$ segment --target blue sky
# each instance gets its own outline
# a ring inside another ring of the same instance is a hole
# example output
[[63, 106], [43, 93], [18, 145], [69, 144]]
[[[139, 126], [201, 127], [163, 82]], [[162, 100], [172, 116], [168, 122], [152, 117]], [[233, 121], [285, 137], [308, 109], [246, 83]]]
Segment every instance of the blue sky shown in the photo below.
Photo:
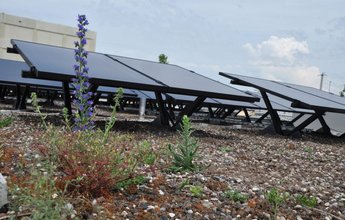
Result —
[[77, 14], [86, 14], [90, 22], [89, 28], [97, 32], [97, 51], [102, 52], [151, 60], [157, 60], [159, 53], [165, 53], [169, 58], [170, 63], [177, 64], [218, 80], [224, 83], [228, 83], [228, 79], [218, 76], [219, 71], [241, 74], [318, 87], [320, 82], [320, 72], [326, 72], [323, 89], [327, 91], [331, 80], [331, 92], [338, 93], [345, 83], [345, 0], [212, 0], [72, 0], [44, 0], [0, 0], [0, 12], [72, 26], [76, 26], [76, 20]]

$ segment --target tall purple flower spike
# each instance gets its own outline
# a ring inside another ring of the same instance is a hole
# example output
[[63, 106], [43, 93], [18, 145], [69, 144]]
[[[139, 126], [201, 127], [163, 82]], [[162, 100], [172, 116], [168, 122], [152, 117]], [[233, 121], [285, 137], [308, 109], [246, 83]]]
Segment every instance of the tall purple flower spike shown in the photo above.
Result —
[[93, 128], [94, 123], [91, 119], [93, 114], [93, 107], [92, 109], [93, 102], [90, 98], [94, 95], [90, 91], [91, 85], [89, 82], [89, 69], [87, 66], [87, 62], [88, 52], [83, 48], [87, 44], [86, 35], [87, 29], [85, 28], [89, 23], [87, 20], [85, 15], [78, 15], [78, 30], [76, 34], [80, 41], [74, 41], [75, 47], [75, 59], [76, 63], [73, 67], [77, 78], [72, 79], [72, 84], [75, 90], [73, 103], [76, 105], [77, 111], [74, 116], [74, 130], [88, 130]]

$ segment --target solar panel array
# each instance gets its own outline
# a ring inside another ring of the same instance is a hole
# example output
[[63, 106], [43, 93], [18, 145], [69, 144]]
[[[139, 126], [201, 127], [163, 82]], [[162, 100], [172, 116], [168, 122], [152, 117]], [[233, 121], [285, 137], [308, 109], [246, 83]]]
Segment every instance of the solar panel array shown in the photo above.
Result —
[[[177, 66], [140, 60], [107, 55], [91, 52], [88, 56], [88, 64], [90, 71], [91, 82], [99, 85], [115, 87], [120, 86], [126, 88], [173, 93], [214, 97], [228, 99], [236, 99], [255, 102], [257, 99], [238, 90], [223, 84], [217, 82]], [[35, 68], [34, 74], [30, 73], [28, 76], [44, 79], [63, 81], [69, 81], [74, 75], [73, 68], [74, 62], [74, 50], [70, 49], [16, 40], [12, 40], [11, 42], [15, 49], [20, 53], [31, 68]]]

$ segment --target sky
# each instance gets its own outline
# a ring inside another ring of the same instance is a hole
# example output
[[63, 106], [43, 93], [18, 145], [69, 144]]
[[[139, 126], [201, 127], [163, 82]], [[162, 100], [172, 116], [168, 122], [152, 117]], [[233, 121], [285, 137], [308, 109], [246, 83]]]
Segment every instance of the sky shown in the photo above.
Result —
[[345, 0], [187, 0], [34, 0], [0, 0], [0, 12], [72, 26], [76, 26], [76, 19], [78, 14], [85, 14], [90, 22], [89, 29], [97, 32], [96, 51], [113, 54], [157, 61], [159, 53], [167, 54], [169, 63], [176, 64], [227, 84], [230, 80], [218, 75], [220, 71], [310, 86], [320, 88], [320, 75], [323, 71], [326, 75], [323, 84], [323, 90], [338, 94], [345, 86]]

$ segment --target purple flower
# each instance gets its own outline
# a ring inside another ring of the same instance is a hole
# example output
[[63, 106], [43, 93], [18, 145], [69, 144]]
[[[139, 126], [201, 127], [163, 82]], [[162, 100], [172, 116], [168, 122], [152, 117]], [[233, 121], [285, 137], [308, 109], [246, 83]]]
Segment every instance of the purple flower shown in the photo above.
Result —
[[79, 39], [79, 41], [74, 42], [75, 48], [74, 50], [75, 54], [75, 61], [78, 63], [73, 66], [76, 76], [76, 78], [72, 79], [72, 84], [76, 90], [73, 91], [74, 97], [73, 102], [78, 110], [75, 117], [75, 122], [74, 129], [78, 130], [82, 130], [91, 129], [94, 123], [91, 120], [93, 112], [93, 107], [92, 109], [93, 102], [91, 98], [93, 94], [92, 92], [87, 92], [90, 86], [89, 79], [90, 78], [88, 74], [89, 68], [86, 66], [88, 62], [87, 61], [88, 52], [83, 47], [88, 43], [85, 37], [88, 30], [84, 27], [90, 23], [86, 19], [86, 15], [78, 15], [78, 30], [76, 34]]
[[86, 38], [83, 38], [81, 41], [82, 46], [83, 45], [86, 45], [87, 42]]

